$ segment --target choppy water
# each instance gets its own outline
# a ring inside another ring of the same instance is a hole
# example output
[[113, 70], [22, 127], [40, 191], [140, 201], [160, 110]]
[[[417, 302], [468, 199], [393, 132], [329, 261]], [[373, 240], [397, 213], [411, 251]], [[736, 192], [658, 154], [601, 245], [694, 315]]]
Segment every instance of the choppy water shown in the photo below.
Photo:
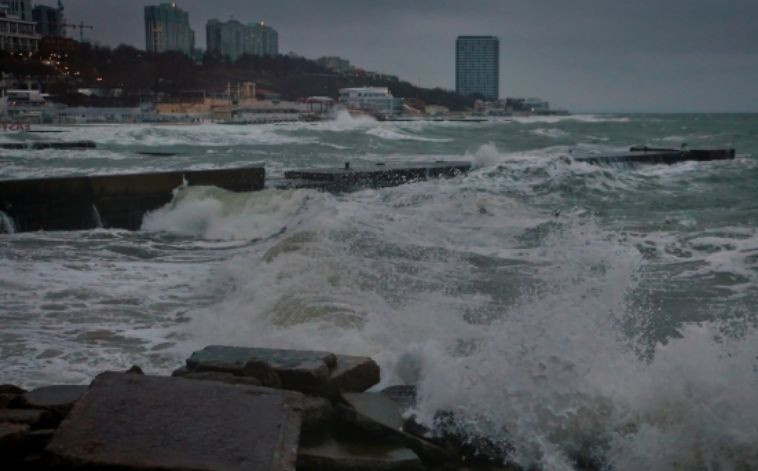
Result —
[[[273, 176], [291, 167], [337, 165], [350, 160], [471, 160], [476, 169], [465, 177], [337, 196], [306, 190], [234, 194], [212, 188], [182, 189], [171, 204], [146, 217], [141, 232], [107, 230], [0, 235], [0, 381], [25, 384], [86, 383], [96, 372], [139, 364], [149, 372], [165, 373], [178, 366], [192, 349], [211, 343], [320, 349], [373, 356], [382, 364], [383, 384], [415, 383], [420, 391], [419, 417], [431, 424], [436, 410], [454, 411], [461, 429], [511, 448], [515, 460], [552, 470], [575, 469], [579, 454], [615, 470], [758, 470], [758, 115], [620, 115], [523, 119], [486, 123], [383, 123], [346, 117], [330, 123], [253, 126], [109, 126], [70, 128], [55, 138], [96, 140], [97, 151], [9, 151], [0, 155], [0, 178], [264, 164]], [[636, 143], [678, 147], [684, 141], [691, 147], [736, 147], [737, 160], [658, 167], [598, 167], [571, 161], [569, 153], [618, 151]], [[176, 157], [140, 157], [139, 150], [180, 152]]]

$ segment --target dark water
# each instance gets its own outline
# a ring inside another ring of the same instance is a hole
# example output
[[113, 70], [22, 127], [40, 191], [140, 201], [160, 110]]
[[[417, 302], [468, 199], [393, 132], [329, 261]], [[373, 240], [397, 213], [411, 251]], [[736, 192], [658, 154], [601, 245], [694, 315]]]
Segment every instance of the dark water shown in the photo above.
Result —
[[[87, 382], [96, 371], [139, 364], [149, 372], [164, 373], [179, 365], [189, 350], [210, 343], [311, 348], [374, 356], [382, 366], [384, 384], [417, 383], [422, 400], [417, 413], [430, 423], [436, 410], [453, 410], [463, 430], [514, 447], [517, 461], [541, 464], [546, 469], [575, 469], [575, 456], [589, 457], [611, 469], [758, 469], [758, 336], [755, 328], [758, 296], [758, 115], [616, 115], [525, 119], [487, 123], [379, 123], [342, 117], [330, 123], [256, 126], [129, 126], [68, 128], [59, 138], [96, 140], [100, 149], [86, 152], [39, 151], [0, 155], [0, 178], [235, 166], [261, 162], [274, 177], [289, 167], [340, 165], [346, 160], [471, 160], [476, 169], [465, 177], [338, 196], [302, 190], [233, 194], [209, 187], [179, 190], [174, 202], [147, 217], [140, 232], [98, 230], [80, 233], [0, 234], [0, 381], [31, 385], [56, 382]], [[685, 142], [691, 147], [735, 147], [737, 160], [656, 167], [600, 167], [571, 161], [572, 154], [620, 151], [637, 144], [678, 147]], [[141, 157], [139, 150], [178, 152], [174, 157]]]

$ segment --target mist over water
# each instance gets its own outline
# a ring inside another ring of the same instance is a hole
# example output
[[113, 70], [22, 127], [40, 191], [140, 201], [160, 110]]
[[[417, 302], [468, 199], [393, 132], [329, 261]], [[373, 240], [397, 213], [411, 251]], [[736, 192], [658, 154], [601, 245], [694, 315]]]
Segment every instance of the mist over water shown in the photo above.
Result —
[[[179, 366], [189, 352], [210, 343], [319, 349], [375, 357], [382, 367], [382, 385], [418, 384], [420, 401], [414, 413], [427, 425], [435, 425], [438, 410], [452, 412], [456, 431], [487, 439], [509, 451], [518, 463], [558, 470], [580, 469], [579, 461], [614, 470], [740, 470], [758, 468], [758, 333], [756, 323], [758, 293], [758, 115], [589, 115], [471, 123], [420, 122], [384, 123], [341, 116], [334, 122], [252, 126], [102, 126], [66, 128], [65, 139], [95, 139], [95, 152], [14, 151], [1, 155], [0, 178], [226, 167], [263, 163], [273, 177], [292, 167], [341, 165], [347, 160], [470, 160], [475, 168], [468, 176], [335, 196], [310, 190], [274, 190], [237, 194], [210, 187], [178, 188], [173, 202], [145, 217], [141, 231], [98, 230], [74, 233], [0, 233], [0, 358], [0, 381], [26, 384], [87, 383], [96, 372], [139, 364], [149, 373], [166, 373]], [[572, 160], [580, 153], [620, 151], [637, 144], [677, 147], [685, 141], [691, 147], [736, 147], [737, 160], [657, 167], [598, 167]], [[137, 153], [146, 150], [177, 153], [170, 157], [148, 157]], [[26, 138], [3, 134], [5, 140]]]

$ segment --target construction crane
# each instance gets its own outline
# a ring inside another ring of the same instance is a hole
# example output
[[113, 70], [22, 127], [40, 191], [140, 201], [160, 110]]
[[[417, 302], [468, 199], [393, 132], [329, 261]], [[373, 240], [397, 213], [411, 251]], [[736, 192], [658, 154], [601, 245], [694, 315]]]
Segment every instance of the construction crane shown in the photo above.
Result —
[[65, 28], [70, 28], [79, 29], [80, 37], [80, 42], [84, 42], [84, 31], [85, 29], [89, 29], [93, 30], [95, 26], [89, 25], [85, 25], [83, 21], [78, 24], [74, 24], [64, 23], [62, 26]]

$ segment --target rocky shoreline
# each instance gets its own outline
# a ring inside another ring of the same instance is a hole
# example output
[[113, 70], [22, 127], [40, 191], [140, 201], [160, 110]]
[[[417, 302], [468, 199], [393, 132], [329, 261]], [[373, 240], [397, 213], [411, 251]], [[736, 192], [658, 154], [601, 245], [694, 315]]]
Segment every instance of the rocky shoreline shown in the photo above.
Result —
[[147, 470], [301, 470], [444, 470], [463, 469], [518, 470], [505, 464], [506, 458], [485, 443], [472, 444], [454, 435], [432, 435], [405, 413], [415, 405], [416, 393], [414, 386], [393, 386], [378, 392], [365, 392], [380, 382], [380, 367], [370, 358], [311, 351], [211, 346], [193, 353], [170, 377], [145, 375], [138, 366], [126, 372], [106, 372], [97, 376], [89, 386], [50, 386], [28, 391], [13, 385], [0, 385], [0, 467], [11, 470], [76, 469]]

